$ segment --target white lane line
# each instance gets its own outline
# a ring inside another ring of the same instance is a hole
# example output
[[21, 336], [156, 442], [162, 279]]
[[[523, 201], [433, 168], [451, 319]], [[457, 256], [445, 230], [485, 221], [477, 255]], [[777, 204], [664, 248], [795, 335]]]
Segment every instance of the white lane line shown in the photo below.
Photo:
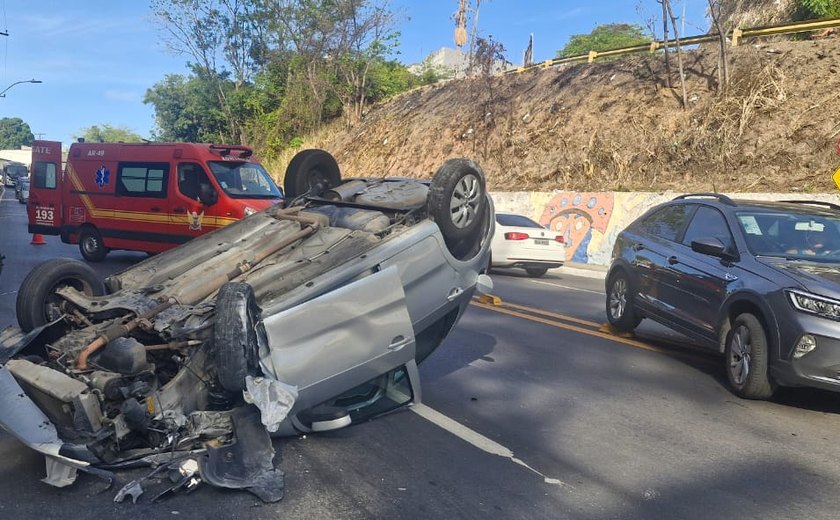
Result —
[[14, 294], [15, 294], [19, 291], [9, 291], [11, 292], [0, 293], [0, 296], [4, 296]]
[[606, 293], [603, 291], [597, 291], [558, 284], [556, 284], [549, 282], [534, 280], [528, 280], [532, 283], [544, 285], [582, 292], [600, 295], [604, 295]]
[[565, 487], [573, 487], [557, 479], [550, 478], [533, 468], [523, 461], [515, 457], [513, 451], [502, 445], [421, 403], [410, 407], [413, 411], [425, 419], [476, 447], [490, 454], [506, 458], [519, 465], [524, 467], [543, 478], [545, 483]]

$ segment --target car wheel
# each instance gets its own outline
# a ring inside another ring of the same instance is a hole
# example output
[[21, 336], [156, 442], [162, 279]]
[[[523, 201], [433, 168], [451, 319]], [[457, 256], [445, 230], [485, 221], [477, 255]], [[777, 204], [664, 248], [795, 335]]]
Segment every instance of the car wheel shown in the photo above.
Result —
[[458, 258], [463, 258], [476, 248], [482, 237], [481, 231], [488, 216], [484, 174], [478, 165], [466, 159], [451, 159], [438, 169], [431, 182], [427, 204], [429, 216], [436, 222], [450, 251]]
[[543, 276], [547, 273], [548, 269], [546, 268], [526, 268], [525, 270], [530, 277], [538, 278]]
[[55, 294], [58, 289], [69, 286], [89, 296], [101, 296], [105, 294], [105, 286], [96, 273], [90, 266], [78, 260], [66, 258], [59, 258], [46, 261], [33, 268], [23, 281], [18, 291], [16, 302], [16, 313], [19, 326], [25, 333], [58, 318], [64, 313], [65, 300]]
[[219, 382], [227, 391], [238, 392], [245, 389], [245, 376], [259, 374], [259, 352], [261, 344], [268, 344], [260, 321], [261, 313], [251, 286], [245, 283], [232, 282], [223, 285], [218, 294], [216, 300], [213, 347], [215, 361]]
[[312, 149], [299, 152], [291, 160], [286, 170], [284, 178], [284, 194], [287, 199], [293, 199], [304, 195], [319, 196], [331, 188], [338, 186], [341, 182], [340, 169], [334, 157], [324, 150]]
[[727, 377], [735, 393], [741, 397], [751, 399], [769, 399], [775, 391], [775, 385], [768, 375], [768, 356], [769, 352], [766, 332], [762, 324], [753, 314], [743, 313], [736, 318], [728, 335], [725, 350], [725, 356], [727, 368]]
[[611, 276], [608, 286], [609, 288], [607, 295], [606, 304], [606, 311], [608, 322], [616, 329], [622, 332], [629, 332], [633, 330], [637, 327], [641, 320], [636, 312], [634, 305], [634, 294], [627, 276], [623, 271], [619, 271]]
[[95, 228], [87, 226], [81, 229], [79, 233], [79, 247], [82, 257], [88, 261], [93, 262], [101, 262], [106, 256], [108, 251], [104, 246], [101, 235]]

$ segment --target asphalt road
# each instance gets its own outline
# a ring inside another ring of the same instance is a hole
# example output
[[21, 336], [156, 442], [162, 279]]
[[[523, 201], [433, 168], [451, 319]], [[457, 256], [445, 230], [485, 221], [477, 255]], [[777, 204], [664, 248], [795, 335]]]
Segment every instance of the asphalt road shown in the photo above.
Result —
[[[721, 358], [697, 349], [675, 334], [644, 321], [636, 339], [615, 338], [598, 330], [604, 319], [603, 281], [554, 273], [536, 281], [512, 270], [493, 274], [502, 306], [474, 304], [447, 340], [421, 367], [424, 405], [335, 432], [274, 441], [279, 467], [286, 472], [286, 498], [277, 504], [263, 504], [249, 494], [205, 487], [157, 504], [150, 503], [151, 488], [136, 504], [111, 502], [118, 487], [148, 470], [121, 472], [113, 490], [104, 490], [103, 482], [84, 474], [69, 488], [55, 489], [38, 481], [44, 476], [43, 459], [4, 433], [0, 433], [0, 518], [192, 518], [522, 518], [640, 519], [661, 518], [838, 518], [840, 473], [836, 435], [840, 427], [840, 399], [833, 393], [799, 389], [782, 391], [773, 402], [739, 400], [726, 389]], [[48, 237], [46, 246], [30, 246], [23, 207], [6, 194], [0, 203], [0, 252], [8, 257], [0, 279], [0, 327], [13, 323], [16, 288], [34, 263], [53, 256], [80, 257], [77, 248]], [[95, 268], [105, 275], [145, 257], [135, 253], [115, 253]]]

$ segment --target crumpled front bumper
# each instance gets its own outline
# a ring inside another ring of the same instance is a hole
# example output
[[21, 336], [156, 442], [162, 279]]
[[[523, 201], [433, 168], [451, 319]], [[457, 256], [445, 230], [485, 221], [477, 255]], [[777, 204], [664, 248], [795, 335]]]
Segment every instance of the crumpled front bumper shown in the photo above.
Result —
[[0, 366], [0, 426], [25, 445], [46, 456], [47, 477], [42, 481], [57, 487], [68, 486], [75, 481], [77, 470], [88, 472], [113, 481], [113, 477], [109, 472], [92, 467], [90, 463], [72, 458], [62, 454], [65, 444], [59, 437], [55, 426], [44, 413], [27, 395], [6, 366]]

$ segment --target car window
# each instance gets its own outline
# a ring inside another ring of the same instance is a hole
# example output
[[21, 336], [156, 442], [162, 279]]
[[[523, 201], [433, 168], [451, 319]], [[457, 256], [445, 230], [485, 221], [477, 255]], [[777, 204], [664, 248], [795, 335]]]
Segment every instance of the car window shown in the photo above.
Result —
[[521, 215], [503, 214], [496, 214], [496, 222], [503, 226], [522, 227], [526, 227], [543, 228], [543, 226], [527, 217]]
[[247, 162], [215, 161], [209, 161], [209, 166], [219, 185], [227, 194], [233, 198], [281, 198], [282, 194], [269, 175], [259, 164]]
[[797, 258], [820, 259], [828, 261], [840, 261], [840, 216], [831, 216], [824, 214], [769, 210], [739, 211], [736, 215], [740, 227], [744, 234], [749, 250], [755, 255]]
[[686, 222], [696, 209], [696, 205], [676, 204], [662, 208], [638, 223], [636, 230], [671, 241], [675, 241], [684, 227]]
[[56, 164], [45, 162], [36, 162], [33, 166], [33, 177], [36, 188], [51, 189], [55, 189], [57, 185], [57, 179]]
[[706, 206], [700, 206], [695, 213], [690, 223], [687, 228], [682, 241], [683, 244], [690, 246], [692, 241], [704, 238], [717, 238], [727, 246], [732, 243], [732, 236], [724, 216], [717, 209]]
[[[169, 165], [164, 163], [124, 163], [119, 165], [119, 180], [116, 191], [120, 195], [138, 197], [145, 197], [164, 198], [166, 194], [166, 182]], [[99, 183], [108, 184], [109, 171], [103, 167], [97, 174]]]

